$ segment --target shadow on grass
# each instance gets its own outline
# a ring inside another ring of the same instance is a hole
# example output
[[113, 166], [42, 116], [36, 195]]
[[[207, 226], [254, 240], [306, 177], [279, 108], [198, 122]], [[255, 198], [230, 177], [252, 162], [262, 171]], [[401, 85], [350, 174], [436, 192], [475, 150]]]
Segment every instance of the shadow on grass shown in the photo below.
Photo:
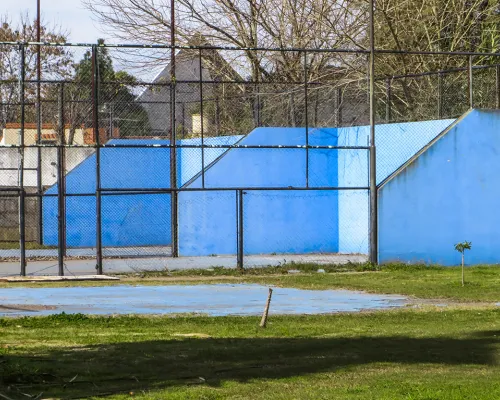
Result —
[[216, 387], [226, 380], [245, 382], [252, 379], [277, 379], [304, 375], [319, 372], [332, 372], [340, 368], [375, 363], [460, 365], [465, 364], [494, 365], [500, 339], [497, 331], [475, 333], [473, 337], [461, 339], [451, 338], [366, 337], [352, 338], [256, 338], [240, 339], [184, 338], [165, 340], [123, 343], [51, 350], [44, 354], [36, 355], [0, 355], [0, 387], [10, 387], [8, 393], [43, 393], [43, 397], [83, 397], [149, 389], [159, 389], [184, 385], [202, 384]]

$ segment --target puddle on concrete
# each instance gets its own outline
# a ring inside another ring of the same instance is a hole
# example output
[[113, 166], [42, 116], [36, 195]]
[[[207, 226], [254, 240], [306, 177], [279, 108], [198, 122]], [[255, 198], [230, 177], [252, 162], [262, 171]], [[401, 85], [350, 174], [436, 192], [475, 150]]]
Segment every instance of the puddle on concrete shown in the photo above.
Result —
[[[46, 315], [64, 312], [106, 315], [117, 314], [157, 314], [200, 313], [213, 316], [236, 315], [261, 315], [268, 293], [268, 287], [255, 284], [218, 284], [216, 285], [196, 285], [136, 286], [124, 285], [104, 287], [38, 288], [14, 288], [0, 289], [0, 316]], [[409, 302], [405, 297], [393, 295], [381, 295], [345, 290], [307, 290], [288, 288], [273, 288], [273, 293], [270, 314], [317, 314], [384, 309], [403, 306]]]

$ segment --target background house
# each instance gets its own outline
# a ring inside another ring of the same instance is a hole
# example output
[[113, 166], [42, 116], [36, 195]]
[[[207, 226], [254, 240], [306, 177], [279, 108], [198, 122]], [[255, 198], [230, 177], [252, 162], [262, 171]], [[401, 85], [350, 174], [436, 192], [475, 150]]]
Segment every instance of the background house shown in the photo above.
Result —
[[[241, 102], [245, 97], [246, 86], [234, 82], [241, 82], [242, 78], [216, 50], [208, 49], [200, 51], [196, 49], [182, 49], [176, 56], [175, 110], [177, 135], [179, 139], [197, 136], [201, 136], [201, 99], [203, 99], [203, 128], [205, 136], [221, 136], [227, 134], [245, 134], [251, 129], [252, 119], [250, 103]], [[148, 115], [150, 127], [150, 135], [158, 137], [168, 137], [170, 133], [171, 64], [168, 64], [157, 76], [151, 85], [138, 96], [136, 102], [141, 105]]]

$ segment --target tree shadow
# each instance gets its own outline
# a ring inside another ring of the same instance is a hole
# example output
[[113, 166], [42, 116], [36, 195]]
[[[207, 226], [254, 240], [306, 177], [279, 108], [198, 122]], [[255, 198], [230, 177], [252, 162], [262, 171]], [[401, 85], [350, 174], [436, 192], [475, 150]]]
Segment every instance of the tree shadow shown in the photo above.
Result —
[[497, 331], [479, 332], [468, 338], [412, 338], [400, 336], [341, 338], [182, 338], [177, 339], [95, 345], [84, 347], [51, 349], [48, 353], [37, 356], [21, 355], [10, 355], [0, 356], [0, 383], [11, 388], [8, 393], [27, 392], [34, 394], [43, 392], [45, 397], [82, 397], [149, 389], [158, 389], [176, 386], [198, 384], [217, 386], [228, 380], [243, 382], [253, 379], [277, 379], [304, 375], [319, 372], [331, 372], [344, 367], [375, 363], [426, 364], [458, 365], [462, 364], [495, 365], [500, 337]]

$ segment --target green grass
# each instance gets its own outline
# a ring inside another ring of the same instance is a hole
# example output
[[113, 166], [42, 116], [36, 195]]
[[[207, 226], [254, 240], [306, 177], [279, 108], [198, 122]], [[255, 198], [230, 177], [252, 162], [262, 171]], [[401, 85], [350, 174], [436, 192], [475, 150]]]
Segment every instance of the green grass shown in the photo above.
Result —
[[260, 330], [257, 317], [94, 317], [63, 315], [41, 318], [0, 319], [0, 394], [13, 399], [26, 398], [22, 393], [43, 398], [83, 398], [101, 395], [113, 399], [135, 398], [160, 399], [373, 399], [500, 399], [500, 308], [478, 307], [472, 310], [448, 309], [401, 310], [385, 312], [320, 316], [270, 316], [268, 328]]
[[[147, 272], [137, 275], [122, 275], [119, 282], [96, 282], [26, 283], [10, 284], [0, 282], [0, 287], [27, 286], [31, 287], [54, 286], [97, 286], [123, 284], [139, 285], [192, 284], [215, 283], [226, 282], [237, 283], [241, 282], [311, 289], [329, 289], [342, 288], [381, 293], [409, 295], [424, 299], [444, 299], [465, 302], [500, 302], [500, 266], [481, 266], [467, 267], [465, 275], [466, 281], [465, 287], [461, 287], [461, 273], [459, 267], [445, 267], [396, 264], [384, 266], [373, 266], [369, 264], [328, 265], [296, 264], [288, 264], [280, 267], [256, 268], [243, 270], [216, 268], [209, 270]], [[300, 270], [301, 274], [288, 274], [289, 269]], [[324, 269], [327, 273], [316, 273], [318, 268]]]
[[289, 286], [312, 289], [320, 289], [343, 288], [382, 293], [407, 295], [425, 299], [447, 299], [466, 302], [491, 302], [500, 301], [500, 266], [483, 266], [467, 267], [465, 274], [466, 285], [461, 287], [461, 271], [459, 267], [433, 267], [421, 266], [389, 265], [372, 272], [351, 273], [307, 274], [302, 276], [290, 275], [277, 276], [270, 279], [263, 277], [255, 277], [248, 280], [258, 283], [270, 282], [279, 286]]

